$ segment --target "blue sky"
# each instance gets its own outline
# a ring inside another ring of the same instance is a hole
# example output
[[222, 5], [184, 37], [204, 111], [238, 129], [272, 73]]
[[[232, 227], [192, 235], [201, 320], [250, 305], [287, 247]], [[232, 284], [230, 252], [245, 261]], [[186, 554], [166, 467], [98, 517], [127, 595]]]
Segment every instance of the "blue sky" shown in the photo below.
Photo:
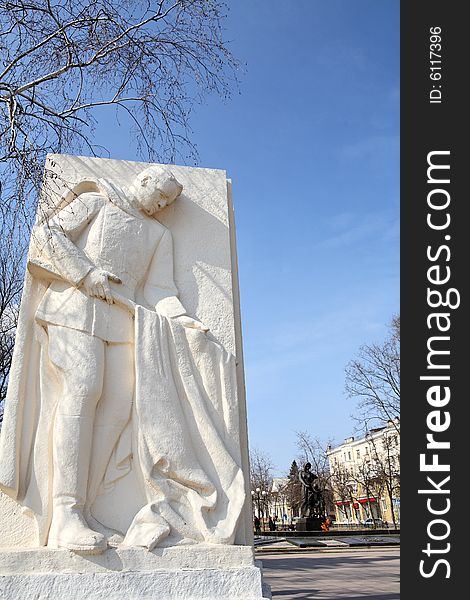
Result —
[[[296, 454], [295, 431], [306, 430], [322, 439], [334, 438], [338, 443], [356, 427], [350, 416], [356, 405], [344, 395], [344, 367], [362, 344], [383, 340], [390, 318], [399, 311], [399, 0], [237, 0], [231, 4], [225, 32], [235, 55], [247, 66], [238, 93], [228, 103], [214, 96], [195, 109], [191, 124], [200, 156], [199, 166], [225, 169], [233, 181], [238, 244], [250, 444], [271, 455], [278, 474], [284, 474]], [[131, 148], [117, 137], [105, 143], [114, 158], [137, 159]]]

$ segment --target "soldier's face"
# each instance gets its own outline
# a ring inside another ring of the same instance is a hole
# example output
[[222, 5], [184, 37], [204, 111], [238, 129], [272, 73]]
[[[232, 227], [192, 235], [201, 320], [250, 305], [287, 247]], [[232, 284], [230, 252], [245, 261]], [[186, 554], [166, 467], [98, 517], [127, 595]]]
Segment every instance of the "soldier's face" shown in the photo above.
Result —
[[160, 191], [152, 195], [142, 194], [139, 199], [143, 210], [147, 215], [151, 216], [164, 208], [168, 205], [168, 200], [160, 195]]
[[158, 182], [158, 187], [152, 185], [148, 185], [148, 182], [142, 182], [146, 184], [141, 186], [138, 195], [138, 200], [144, 212], [150, 216], [163, 209], [176, 199], [182, 190], [182, 186], [174, 179], [167, 179]]

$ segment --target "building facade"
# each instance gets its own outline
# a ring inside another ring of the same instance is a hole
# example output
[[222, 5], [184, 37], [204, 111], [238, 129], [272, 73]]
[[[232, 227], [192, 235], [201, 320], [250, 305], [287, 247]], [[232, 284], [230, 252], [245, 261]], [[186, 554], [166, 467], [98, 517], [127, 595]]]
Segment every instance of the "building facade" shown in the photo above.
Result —
[[400, 522], [400, 441], [399, 420], [388, 422], [387, 426], [370, 430], [365, 436], [359, 438], [349, 437], [340, 446], [327, 448], [331, 476], [330, 480], [335, 508], [337, 524], [360, 524], [369, 518], [381, 519], [389, 525], [398, 527]]
[[252, 502], [253, 518], [259, 518], [262, 531], [268, 530], [268, 522], [270, 518], [275, 524], [277, 529], [288, 529], [292, 524], [294, 517], [298, 516], [298, 507], [291, 507], [292, 491], [289, 485], [289, 477], [273, 477], [266, 489], [262, 489], [258, 487], [252, 490]]
[[289, 489], [288, 491], [289, 479], [286, 477], [273, 477], [270, 493], [270, 513], [277, 523], [279, 523], [285, 526], [292, 521], [293, 516], [290, 504]]

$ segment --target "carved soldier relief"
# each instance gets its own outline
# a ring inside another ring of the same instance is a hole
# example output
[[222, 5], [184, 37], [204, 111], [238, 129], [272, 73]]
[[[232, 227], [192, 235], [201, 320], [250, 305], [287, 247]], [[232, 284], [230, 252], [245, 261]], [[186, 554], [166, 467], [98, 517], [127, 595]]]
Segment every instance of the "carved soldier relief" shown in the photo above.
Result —
[[230, 544], [244, 539], [245, 463], [244, 407], [240, 403], [239, 342], [235, 325], [226, 185], [223, 172], [60, 156], [50, 159], [60, 173], [45, 191], [31, 239], [26, 279], [0, 444], [0, 488], [35, 518], [38, 545], [96, 554], [111, 546], [139, 546], [147, 548], [201, 543]]

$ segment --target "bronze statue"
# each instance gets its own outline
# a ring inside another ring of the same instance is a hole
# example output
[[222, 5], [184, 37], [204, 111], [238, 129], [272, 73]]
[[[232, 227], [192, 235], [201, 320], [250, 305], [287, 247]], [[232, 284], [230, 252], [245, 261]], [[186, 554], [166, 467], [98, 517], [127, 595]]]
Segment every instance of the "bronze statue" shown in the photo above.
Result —
[[315, 481], [319, 477], [311, 472], [311, 463], [307, 462], [304, 466], [303, 470], [299, 471], [299, 479], [302, 485], [302, 501], [300, 509], [301, 517], [309, 517], [320, 516], [322, 510], [321, 491]]

